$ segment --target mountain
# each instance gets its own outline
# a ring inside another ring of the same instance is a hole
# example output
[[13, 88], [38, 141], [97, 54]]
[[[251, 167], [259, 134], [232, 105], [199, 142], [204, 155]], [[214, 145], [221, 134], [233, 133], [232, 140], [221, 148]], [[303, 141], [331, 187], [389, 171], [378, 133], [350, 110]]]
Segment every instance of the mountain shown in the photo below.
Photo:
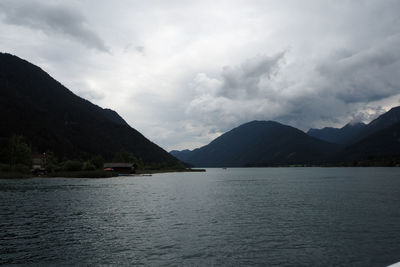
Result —
[[132, 152], [137, 158], [141, 158], [146, 163], [178, 162], [178, 160], [150, 141], [137, 131], [128, 125], [116, 112], [109, 109], [104, 109], [84, 99], [77, 96], [37, 66], [10, 54], [0, 53], [0, 117], [2, 125], [0, 132], [0, 144], [4, 145], [7, 139], [14, 135], [23, 135], [32, 148], [34, 152], [41, 153], [50, 150], [60, 158], [74, 159], [85, 158], [98, 153], [107, 159], [112, 158], [113, 154], [122, 149]]
[[362, 131], [354, 138], [352, 143], [346, 147], [342, 153], [342, 158], [351, 160], [357, 159], [379, 161], [389, 159], [400, 159], [400, 106], [391, 109], [366, 125]]
[[111, 121], [115, 123], [120, 125], [124, 125], [126, 126], [128, 125], [124, 119], [116, 112], [113, 110], [105, 108], [102, 112], [103, 112], [103, 115]]
[[395, 107], [366, 125], [362, 123], [348, 124], [339, 129], [335, 128], [311, 129], [306, 134], [295, 128], [270, 121], [255, 121], [244, 124], [222, 135], [207, 145], [194, 150], [173, 151], [169, 152], [179, 159], [191, 165], [198, 167], [231, 167], [254, 166], [269, 166], [299, 164], [343, 165], [362, 164], [366, 165], [393, 166], [400, 163], [400, 107]]
[[356, 123], [354, 124], [350, 123], [341, 128], [326, 127], [322, 129], [315, 129], [311, 128], [307, 133], [309, 135], [318, 139], [333, 143], [340, 144], [348, 144], [354, 140], [367, 126], [363, 123]]
[[242, 125], [220, 136], [207, 145], [192, 151], [177, 152], [173, 152], [175, 156], [184, 161], [197, 167], [231, 167], [254, 166], [268, 166], [292, 164], [300, 164], [323, 163], [327, 161], [329, 156], [339, 150], [341, 146], [316, 139], [295, 128], [271, 121], [253, 121]]
[[372, 121], [368, 124], [366, 126], [357, 136], [353, 139], [353, 143], [360, 141], [363, 139], [368, 137], [368, 136], [378, 132], [386, 129], [398, 123], [400, 123], [400, 106], [396, 107], [394, 107], [387, 112], [379, 116], [379, 117]]
[[350, 123], [341, 128], [326, 127], [322, 129], [310, 129], [307, 134], [318, 139], [330, 142], [339, 144], [350, 145], [360, 141], [370, 135], [385, 129], [395, 124], [400, 122], [400, 105], [399, 107], [395, 107], [380, 116], [376, 119], [370, 122], [369, 124], [359, 123], [354, 124]]
[[[400, 159], [400, 122], [399, 122], [380, 130], [376, 131], [364, 138], [347, 147], [343, 150], [341, 154], [343, 159], [350, 160], [365, 160], [380, 161], [390, 159]], [[375, 124], [372, 125], [375, 127]]]
[[175, 150], [173, 150], [169, 152], [170, 154], [184, 162], [188, 161], [187, 160], [190, 156], [192, 151], [187, 149], [181, 151]]

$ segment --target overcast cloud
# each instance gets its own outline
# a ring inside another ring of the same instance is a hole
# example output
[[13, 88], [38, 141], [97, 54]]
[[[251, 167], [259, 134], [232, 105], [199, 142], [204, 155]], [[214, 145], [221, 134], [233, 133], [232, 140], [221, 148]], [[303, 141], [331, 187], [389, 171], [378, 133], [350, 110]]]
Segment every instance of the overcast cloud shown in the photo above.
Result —
[[86, 20], [80, 11], [65, 5], [60, 6], [51, 4], [51, 1], [46, 2], [32, 1], [5, 1], [0, 3], [0, 7], [3, 14], [3, 23], [11, 25], [15, 25], [24, 27], [28, 27], [35, 30], [40, 30], [49, 35], [59, 35], [55, 38], [62, 38], [64, 36], [71, 38], [87, 46], [87, 47], [97, 49], [104, 52], [108, 52], [108, 49], [104, 43], [98, 35], [87, 27]]
[[206, 144], [225, 131], [251, 120], [274, 120], [297, 127], [305, 131], [312, 127], [341, 126], [351, 121], [369, 121], [394, 106], [400, 105], [400, 2], [396, 0], [334, 1], [309, 0], [301, 1], [127, 1], [77, 1], [13, 1], [1, 0], [0, 5], [0, 50], [22, 57], [41, 67], [75, 93], [101, 106], [114, 109], [133, 127], [167, 150], [193, 148]]

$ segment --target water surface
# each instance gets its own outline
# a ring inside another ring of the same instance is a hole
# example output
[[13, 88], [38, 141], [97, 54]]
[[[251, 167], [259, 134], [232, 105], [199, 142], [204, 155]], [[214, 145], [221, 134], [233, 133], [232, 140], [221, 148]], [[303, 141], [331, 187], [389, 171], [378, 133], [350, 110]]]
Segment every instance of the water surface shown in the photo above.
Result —
[[151, 177], [126, 177], [103, 179], [90, 179], [40, 178], [20, 180], [0, 180], [0, 264], [78, 264], [83, 265], [112, 264], [184, 266], [199, 265], [258, 265], [309, 266], [322, 265], [365, 266], [385, 266], [400, 260], [400, 168], [252, 168], [248, 169], [208, 169], [206, 173], [174, 173], [158, 174]]

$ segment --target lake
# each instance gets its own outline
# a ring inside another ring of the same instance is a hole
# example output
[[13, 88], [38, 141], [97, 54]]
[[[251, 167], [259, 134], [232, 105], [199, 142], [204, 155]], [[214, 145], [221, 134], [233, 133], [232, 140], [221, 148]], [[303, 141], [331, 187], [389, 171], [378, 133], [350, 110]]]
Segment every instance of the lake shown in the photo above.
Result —
[[125, 177], [102, 179], [41, 178], [14, 180], [0, 180], [0, 264], [96, 265], [101, 264], [121, 265], [205, 266], [210, 265], [231, 266], [235, 265], [321, 266], [385, 266], [400, 261], [400, 168], [252, 168], [246, 169], [236, 168], [232, 169], [209, 169], [204, 173], [173, 173], [157, 174], [150, 177]]

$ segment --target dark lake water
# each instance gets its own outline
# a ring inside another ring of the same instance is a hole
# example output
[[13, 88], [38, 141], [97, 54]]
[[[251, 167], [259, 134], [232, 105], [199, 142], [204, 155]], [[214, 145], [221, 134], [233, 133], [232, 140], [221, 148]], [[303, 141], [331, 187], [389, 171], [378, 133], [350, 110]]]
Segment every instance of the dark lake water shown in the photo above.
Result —
[[277, 265], [284, 266], [385, 266], [400, 261], [400, 168], [255, 168], [251, 169], [208, 169], [206, 173], [177, 173], [157, 174], [150, 177], [128, 177], [104, 179], [72, 179], [58, 178], [52, 179], [0, 180], [0, 264], [75, 265], [123, 265], [204, 266], [211, 265], [234, 266], [258, 265], [263, 266]]

